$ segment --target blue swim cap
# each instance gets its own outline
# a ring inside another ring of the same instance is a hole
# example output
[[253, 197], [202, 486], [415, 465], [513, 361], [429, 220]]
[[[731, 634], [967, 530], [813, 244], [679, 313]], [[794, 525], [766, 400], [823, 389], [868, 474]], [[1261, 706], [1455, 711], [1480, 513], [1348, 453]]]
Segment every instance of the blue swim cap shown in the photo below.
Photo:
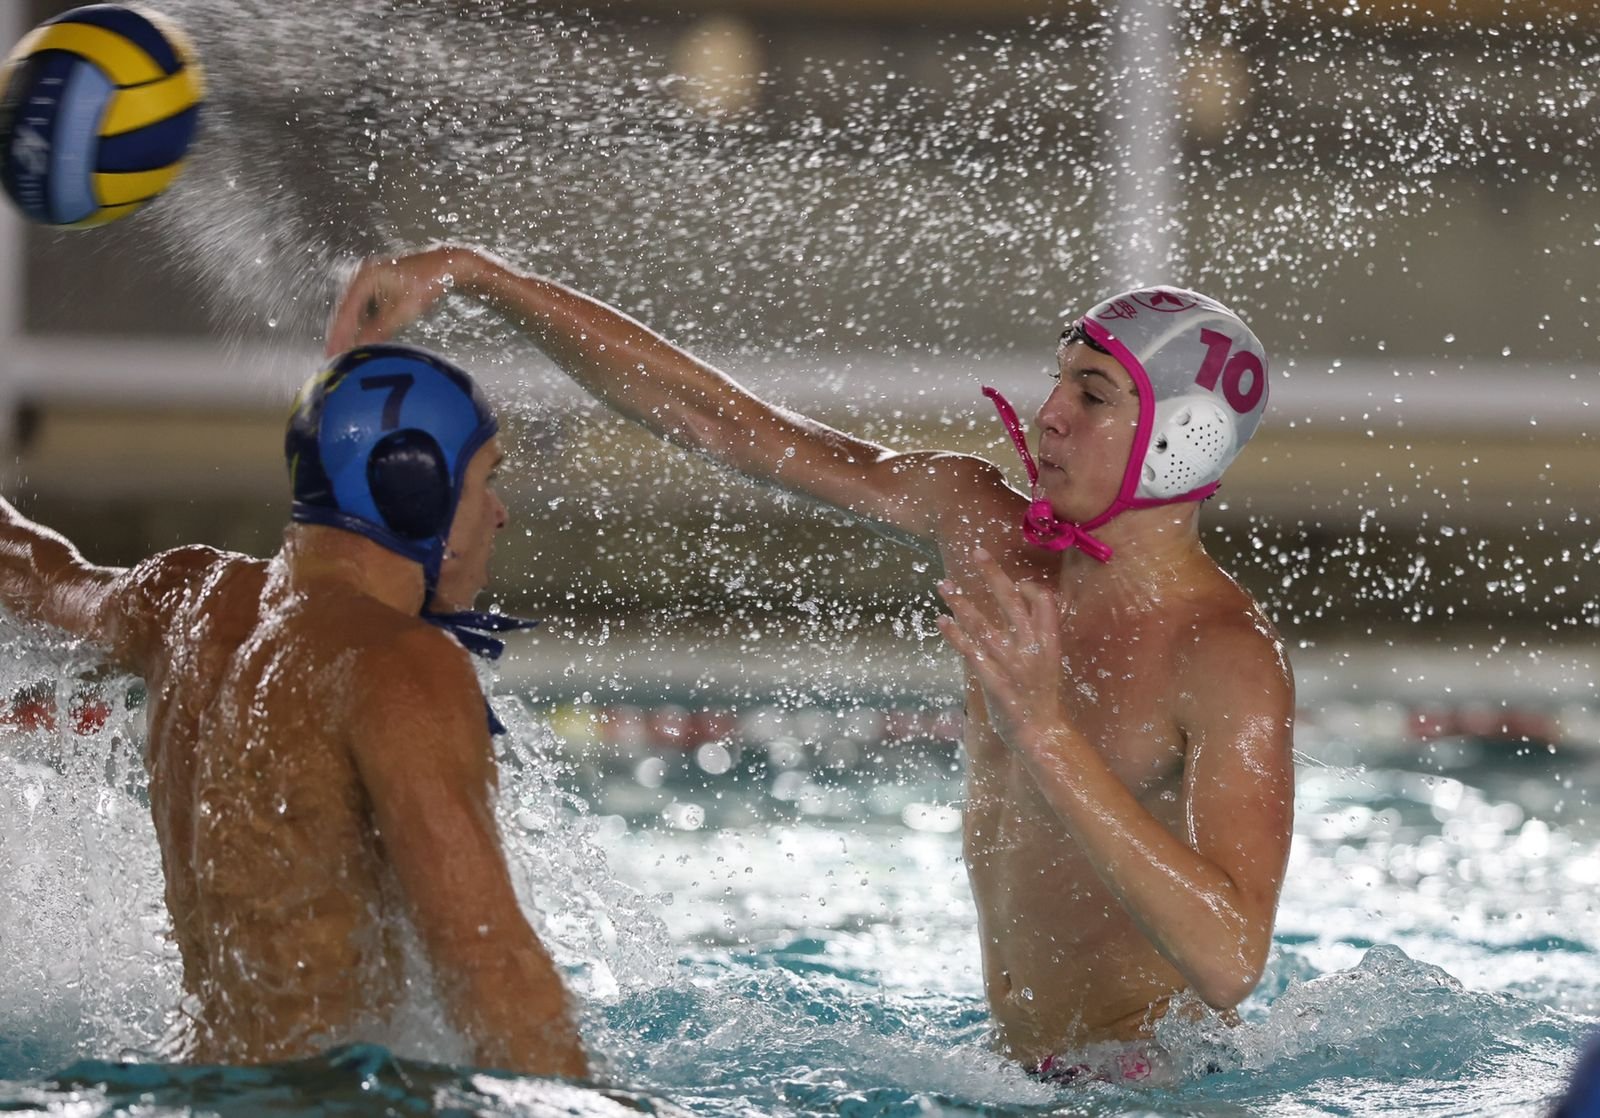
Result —
[[455, 364], [422, 348], [386, 343], [350, 350], [305, 383], [297, 397], [286, 429], [285, 450], [293, 494], [291, 520], [349, 530], [422, 565], [430, 597], [436, 585], [469, 460], [498, 430], [497, 420], [473, 379]]

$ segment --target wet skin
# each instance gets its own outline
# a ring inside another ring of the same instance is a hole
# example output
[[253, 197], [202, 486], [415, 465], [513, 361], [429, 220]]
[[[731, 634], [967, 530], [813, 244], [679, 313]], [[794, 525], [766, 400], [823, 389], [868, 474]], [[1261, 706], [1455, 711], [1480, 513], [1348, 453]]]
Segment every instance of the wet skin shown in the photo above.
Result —
[[[1208, 556], [1199, 542], [1197, 505], [1172, 505], [1126, 512], [1095, 533], [1116, 552], [1106, 565], [1077, 552], [1052, 553], [1024, 544], [1017, 528], [1028, 502], [989, 461], [943, 452], [897, 453], [766, 403], [640, 324], [591, 298], [467, 248], [446, 246], [394, 260], [368, 260], [352, 279], [330, 326], [329, 349], [385, 340], [427, 311], [450, 289], [480, 299], [516, 323], [583, 388], [666, 439], [889, 528], [943, 562], [942, 594], [952, 613], [940, 628], [966, 664], [968, 784], [964, 849], [979, 918], [985, 985], [1002, 1049], [1026, 1064], [1100, 1040], [1138, 1037], [1183, 991], [1226, 1011], [1252, 990], [1264, 964], [1288, 850], [1292, 809], [1292, 681], [1280, 641], [1256, 605]], [[1139, 408], [1132, 378], [1116, 361], [1079, 344], [1057, 349], [1058, 384], [1037, 413], [1042, 493], [1062, 517], [1085, 521], [1111, 504], [1129, 456]]]
[[[172, 921], [188, 995], [180, 1055], [200, 1061], [255, 1062], [306, 1056], [337, 1042], [386, 1039], [390, 1015], [405, 992], [398, 938], [404, 916], [422, 942], [445, 1008], [472, 1045], [475, 1063], [527, 1072], [583, 1075], [587, 1069], [561, 979], [518, 908], [492, 813], [496, 771], [479, 687], [467, 654], [449, 635], [418, 618], [423, 592], [420, 567], [352, 534], [319, 526], [291, 525], [280, 554], [268, 562], [200, 547], [177, 548], [124, 572], [88, 566], [58, 537], [26, 521], [0, 500], [0, 596], [19, 613], [94, 639], [148, 684], [150, 794]], [[471, 460], [440, 583], [442, 606], [465, 607], [482, 588], [492, 542], [507, 516], [490, 482], [501, 452], [492, 440]]]
[[[978, 912], [986, 989], [1003, 1043], [1026, 1063], [1093, 1041], [1139, 1037], [1177, 991], [1197, 987], [1159, 946], [1181, 928], [1152, 928], [1161, 911], [1141, 912], [1124, 904], [1115, 866], [1082, 841], [1085, 831], [1129, 835], [1117, 815], [1141, 812], [1165, 834], [1194, 846], [1236, 844], [1235, 856], [1259, 877], [1255, 927], [1240, 926], [1236, 952], [1224, 934], [1217, 948], [1236, 957], [1238, 974], [1258, 973], [1286, 853], [1292, 799], [1288, 670], [1275, 631], [1247, 595], [1208, 558], [1192, 534], [1192, 506], [1179, 506], [1121, 543], [1114, 563], [1101, 566], [1074, 552], [1056, 556], [1022, 544], [1016, 531], [1017, 501], [993, 493], [977, 501], [998, 516], [961, 518], [938, 541], [947, 576], [939, 588], [953, 614], [940, 626], [967, 658], [965, 745], [969, 761], [963, 846]], [[1058, 515], [1087, 521], [1111, 502], [1130, 451], [1138, 398], [1131, 379], [1117, 361], [1080, 344], [1057, 349], [1057, 384], [1039, 410], [1037, 421], [1042, 490]], [[1086, 744], [1115, 783], [1063, 811], [1060, 792], [1075, 778], [1073, 749]], [[1204, 701], [1224, 672], [1252, 667], [1261, 681], [1247, 701], [1220, 710]], [[1164, 854], [1145, 837], [1114, 852], [1160, 866]], [[1155, 889], [1203, 891], [1213, 883], [1173, 873]], [[1215, 816], [1220, 811], [1248, 810], [1253, 817], [1241, 827]], [[1050, 723], [1071, 727], [1076, 743], [1051, 740]], [[1232, 763], [1198, 756], [1215, 738]], [[1226, 1008], [1237, 998], [1220, 983], [1209, 1000]], [[1243, 658], [1236, 666], [1216, 657], [1231, 647]], [[1010, 636], [1038, 621], [1026, 637]], [[1009, 651], [1015, 664], [994, 663]]]
[[[966, 679], [968, 786], [963, 832], [965, 856], [979, 919], [985, 986], [1002, 1041], [1017, 1058], [1029, 1064], [1090, 1042], [1139, 1037], [1171, 996], [1193, 985], [1144, 930], [1147, 920], [1121, 902], [1112, 867], [1087, 849], [1040, 784], [1041, 765], [1073, 765], [1070, 753], [1043, 747], [1040, 762], [1010, 743], [998, 728], [979, 672], [969, 669]], [[1169, 836], [1184, 842], [1193, 833], [1197, 805], [1186, 782], [1193, 778], [1190, 722], [1195, 690], [1206, 687], [1206, 629], [1254, 615], [1253, 605], [1220, 575], [1209, 588], [1175, 590], [1153, 609], [1098, 594], [1058, 594], [1060, 676], [1055, 688], [1064, 716], [1134, 803]], [[1254, 825], [1287, 829], [1286, 774], [1277, 769], [1246, 795], [1260, 801]], [[986, 593], [985, 579], [975, 563], [947, 560], [946, 597]], [[1049, 582], [1028, 555], [995, 545], [994, 566], [1014, 581]], [[1268, 843], [1258, 856], [1280, 874], [1282, 855]], [[1244, 957], [1256, 937], [1240, 936], [1241, 970], [1257, 970]], [[1088, 825], [1119, 826], [1114, 811]], [[1174, 874], [1168, 886], [1175, 891], [1192, 887]], [[1225, 1008], [1233, 999], [1224, 995], [1212, 999]]]
[[145, 574], [162, 642], [184, 650], [149, 670], [151, 799], [167, 885], [166, 899], [184, 966], [185, 987], [197, 999], [194, 1057], [205, 1062], [293, 1058], [382, 1022], [382, 1011], [399, 997], [400, 970], [394, 918], [403, 903], [389, 875], [349, 737], [360, 704], [351, 702], [364, 659], [388, 641], [422, 641], [400, 614], [379, 604], [302, 590], [267, 563], [191, 549], [165, 555]]

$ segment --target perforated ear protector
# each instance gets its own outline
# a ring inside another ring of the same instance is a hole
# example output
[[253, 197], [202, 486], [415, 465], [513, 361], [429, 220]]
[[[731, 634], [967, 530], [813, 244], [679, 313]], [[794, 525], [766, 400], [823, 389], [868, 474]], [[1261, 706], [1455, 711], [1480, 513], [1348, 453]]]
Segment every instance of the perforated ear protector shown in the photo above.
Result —
[[1032, 545], [1055, 550], [1077, 547], [1101, 562], [1109, 560], [1113, 550], [1091, 532], [1127, 510], [1205, 499], [1217, 490], [1223, 472], [1256, 429], [1265, 410], [1269, 390], [1266, 352], [1238, 315], [1204, 295], [1170, 286], [1127, 291], [1093, 307], [1074, 327], [1089, 344], [1117, 360], [1132, 378], [1140, 410], [1119, 490], [1104, 511], [1081, 523], [1060, 518], [1039, 492], [1038, 473], [1014, 410], [993, 387], [985, 387], [1029, 472], [1033, 498], [1022, 520], [1023, 537]]
[[1209, 395], [1190, 394], [1155, 402], [1151, 439], [1142, 464], [1137, 494], [1139, 498], [1167, 499], [1192, 491], [1217, 476], [1236, 451], [1234, 421], [1215, 398]]

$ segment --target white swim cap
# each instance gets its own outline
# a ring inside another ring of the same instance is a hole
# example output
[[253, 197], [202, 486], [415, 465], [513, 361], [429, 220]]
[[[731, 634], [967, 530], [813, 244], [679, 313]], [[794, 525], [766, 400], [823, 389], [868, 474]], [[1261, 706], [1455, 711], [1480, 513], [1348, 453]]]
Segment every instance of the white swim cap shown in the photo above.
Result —
[[1107, 508], [1086, 522], [1072, 522], [1059, 517], [1039, 491], [1038, 472], [1016, 412], [996, 389], [986, 386], [982, 392], [992, 400], [1028, 472], [1033, 497], [1022, 519], [1022, 533], [1027, 543], [1055, 551], [1076, 547], [1103, 563], [1112, 557], [1112, 549], [1091, 532], [1126, 510], [1204, 499], [1217, 490], [1221, 475], [1259, 425], [1268, 397], [1266, 356], [1257, 338], [1233, 312], [1203, 295], [1171, 287], [1157, 287], [1121, 293], [1097, 305], [1067, 331], [1065, 339], [1083, 341], [1110, 354], [1129, 371], [1138, 393], [1139, 413], [1135, 436], [1119, 491]]
[[1269, 398], [1266, 354], [1258, 339], [1235, 313], [1206, 296], [1173, 287], [1157, 287], [1118, 294], [1091, 309], [1078, 324], [1085, 336], [1115, 357], [1130, 373], [1139, 392], [1140, 414], [1130, 458], [1118, 499], [1108, 511], [1112, 516], [1126, 508], [1205, 498], [1215, 491], [1222, 474], [1258, 426]]

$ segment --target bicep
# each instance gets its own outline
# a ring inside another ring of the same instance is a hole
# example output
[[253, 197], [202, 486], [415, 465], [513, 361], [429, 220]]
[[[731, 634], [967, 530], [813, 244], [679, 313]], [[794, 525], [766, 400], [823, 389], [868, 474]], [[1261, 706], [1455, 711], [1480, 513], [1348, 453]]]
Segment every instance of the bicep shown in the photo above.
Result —
[[40, 619], [57, 628], [103, 647], [119, 660], [127, 658], [129, 639], [129, 571], [122, 569], [101, 567], [80, 563], [63, 570], [51, 584], [49, 593], [41, 604]]
[[383, 852], [397, 878], [419, 932], [432, 950], [446, 961], [462, 961], [506, 934], [518, 935], [524, 928], [494, 818], [491, 749], [471, 669], [463, 669], [462, 687], [445, 693], [418, 680], [391, 680], [384, 690], [396, 700], [381, 712], [357, 713], [356, 759]]
[[101, 630], [107, 621], [122, 570], [89, 564], [70, 541], [55, 531], [22, 516], [8, 504], [0, 500], [0, 599], [21, 617], [58, 628], [74, 636], [101, 644], [105, 638]]
[[833, 428], [817, 420], [763, 400], [715, 370], [705, 367], [692, 408], [662, 407], [652, 415], [636, 416], [672, 441], [704, 453], [745, 474], [881, 524], [906, 535], [926, 539], [937, 536], [942, 518], [967, 490], [979, 470], [986, 467], [998, 480], [999, 472], [981, 460], [944, 451], [900, 452]]
[[148, 676], [152, 652], [159, 644], [163, 609], [174, 605], [161, 591], [159, 576], [153, 577], [148, 569], [157, 563], [154, 559], [133, 568], [100, 567], [79, 560], [56, 569], [36, 610], [37, 619], [87, 642], [120, 669]]
[[1292, 739], [1292, 692], [1282, 676], [1269, 670], [1262, 676], [1242, 671], [1222, 688], [1212, 687], [1190, 731], [1185, 776], [1189, 845], [1224, 871], [1250, 905], [1269, 913], [1275, 905], [1287, 860], [1292, 830], [1294, 786]]
[[978, 488], [1004, 488], [1003, 478], [992, 465], [970, 456], [938, 451], [899, 452], [780, 409], [765, 408], [760, 419], [748, 426], [743, 456], [730, 462], [741, 470], [912, 537], [928, 540], [939, 536], [948, 517], [969, 504]]

